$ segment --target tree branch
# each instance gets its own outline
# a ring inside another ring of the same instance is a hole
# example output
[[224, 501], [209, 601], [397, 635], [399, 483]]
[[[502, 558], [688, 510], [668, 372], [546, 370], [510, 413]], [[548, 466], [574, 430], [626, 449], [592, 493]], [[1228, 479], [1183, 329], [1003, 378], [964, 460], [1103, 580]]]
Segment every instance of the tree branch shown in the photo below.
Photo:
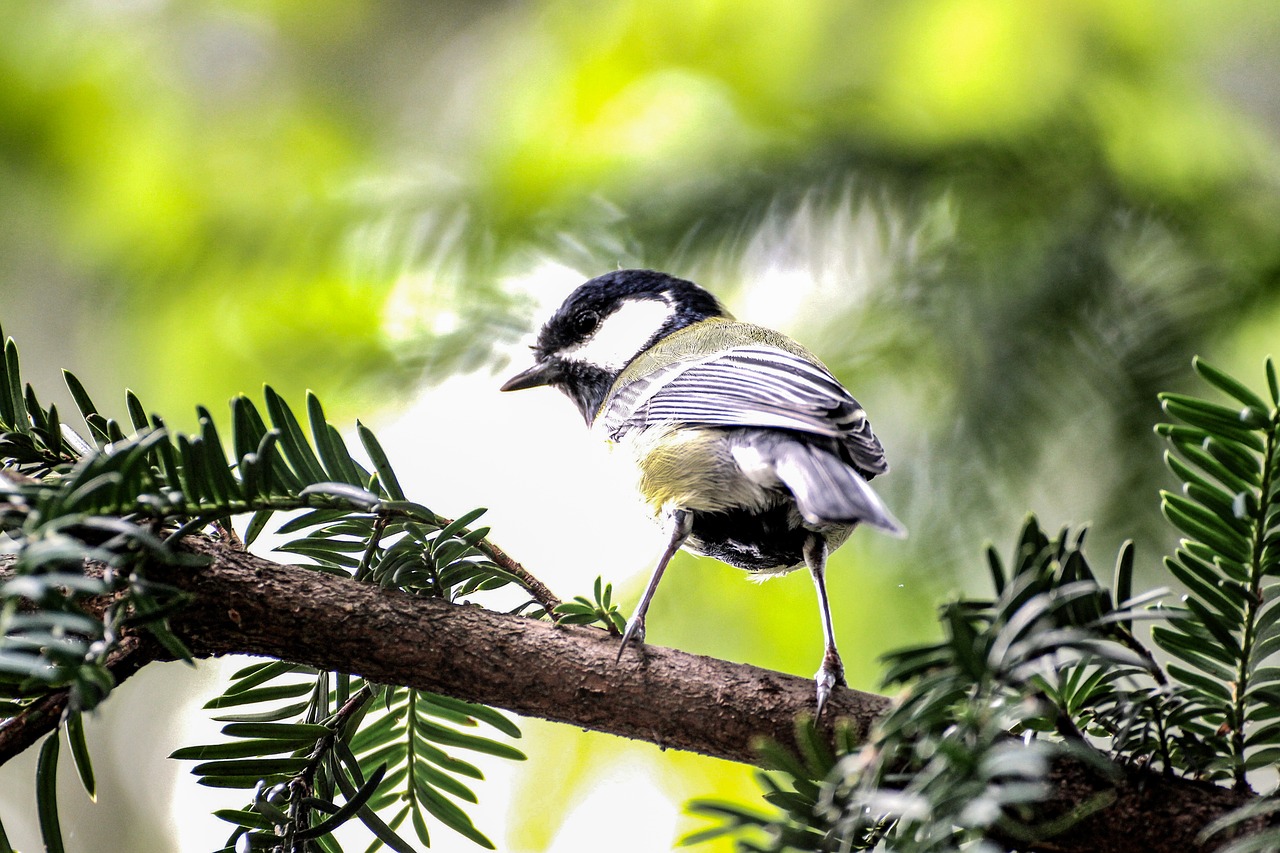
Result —
[[[533, 716], [739, 762], [759, 762], [754, 746], [760, 737], [793, 744], [796, 716], [813, 712], [812, 681], [750, 666], [653, 646], [626, 653], [615, 665], [616, 640], [600, 630], [565, 626], [389, 590], [300, 567], [280, 565], [220, 542], [192, 537], [183, 546], [212, 558], [203, 568], [154, 567], [148, 576], [183, 589], [194, 597], [192, 605], [171, 620], [174, 631], [198, 658], [236, 653], [267, 656], [448, 695]], [[1115, 800], [1082, 820], [1070, 821], [1050, 839], [1014, 844], [1017, 849], [1053, 851], [1202, 850], [1194, 836], [1207, 822], [1252, 798], [1221, 787], [1134, 771], [1118, 784], [1098, 777], [1081, 765], [1055, 767], [1053, 796], [1045, 810], [1047, 827], [1059, 816], [1086, 813], [1093, 804]], [[864, 742], [873, 723], [890, 705], [887, 697], [839, 688], [832, 695], [819, 730], [833, 741], [832, 719], [843, 718], [852, 724], [856, 741]], [[57, 726], [62, 706], [38, 704], [0, 727], [0, 764]], [[166, 654], [156, 643], [141, 642], [122, 660], [120, 676]]]
[[[214, 558], [210, 568], [198, 570], [166, 569], [150, 576], [196, 595], [196, 603], [173, 620], [173, 628], [198, 656], [240, 653], [266, 655], [505, 708], [510, 711], [741, 762], [758, 761], [751, 744], [761, 736], [791, 743], [795, 716], [813, 708], [811, 680], [650, 645], [615, 664], [616, 642], [603, 631], [551, 623], [384, 589], [301, 568], [284, 566], [204, 540], [190, 539], [189, 548]], [[889, 700], [850, 689], [833, 698], [832, 710], [852, 721], [862, 739]]]
[[[0, 765], [22, 753], [59, 725], [67, 708], [69, 696], [68, 691], [64, 689], [55, 691], [38, 699], [15, 716], [0, 721]], [[118, 684], [139, 671], [147, 664], [164, 659], [165, 654], [159, 644], [144, 635], [129, 635], [122, 638], [118, 647], [108, 656], [107, 666]], [[10, 576], [6, 570], [0, 569], [0, 584]]]

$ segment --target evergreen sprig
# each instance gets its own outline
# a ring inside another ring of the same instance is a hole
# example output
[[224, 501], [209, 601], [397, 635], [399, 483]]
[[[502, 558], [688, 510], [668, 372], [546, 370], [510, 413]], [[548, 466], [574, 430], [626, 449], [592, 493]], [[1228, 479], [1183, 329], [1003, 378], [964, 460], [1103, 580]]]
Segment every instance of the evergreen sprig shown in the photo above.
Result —
[[612, 597], [612, 584], [606, 583], [598, 576], [593, 585], [593, 597], [577, 596], [571, 601], [562, 603], [554, 609], [552, 615], [559, 624], [600, 625], [617, 637], [625, 630], [626, 618], [622, 615]]
[[[1125, 766], [1226, 783], [1250, 791], [1280, 759], [1280, 397], [1274, 364], [1265, 363], [1270, 402], [1197, 358], [1195, 372], [1230, 399], [1229, 404], [1182, 395], [1161, 395], [1164, 411], [1181, 422], [1156, 427], [1174, 447], [1165, 457], [1183, 490], [1160, 494], [1165, 516], [1185, 538], [1163, 566], [1187, 591], [1176, 604], [1164, 604], [1165, 589], [1132, 596], [1133, 545], [1121, 548], [1110, 590], [1100, 582], [1083, 553], [1084, 531], [1047, 538], [1033, 517], [1023, 528], [1008, 571], [993, 549], [987, 557], [995, 594], [993, 600], [953, 602], [940, 610], [943, 641], [888, 654], [885, 682], [907, 688], [877, 727], [870, 745], [825, 765], [784, 766], [762, 780], [766, 800], [783, 808], [771, 814], [723, 802], [695, 801], [690, 808], [715, 822], [685, 840], [690, 843], [728, 834], [742, 851], [867, 850], [878, 845], [904, 853], [1004, 850], [1008, 842], [1049, 837], [1111, 803], [1106, 791], [1064, 817], [1044, 822], [1036, 808], [1049, 794], [1048, 771], [1057, 760], [1079, 760], [1114, 779]], [[1280, 829], [1257, 831], [1256, 820], [1280, 811], [1280, 799], [1273, 788], [1240, 811], [1206, 827], [1202, 842], [1221, 841], [1229, 853], [1276, 849]], [[1148, 640], [1133, 628], [1139, 618], [1159, 619]], [[1150, 642], [1172, 659], [1161, 667]]]
[[1176, 453], [1166, 453], [1167, 464], [1182, 482], [1182, 493], [1162, 492], [1163, 515], [1185, 536], [1175, 554], [1164, 561], [1168, 572], [1188, 588], [1181, 607], [1165, 625], [1153, 629], [1154, 642], [1175, 659], [1167, 667], [1189, 709], [1183, 728], [1203, 743], [1214, 743], [1214, 758], [1199, 770], [1210, 778], [1229, 778], [1238, 790], [1247, 790], [1250, 771], [1280, 763], [1280, 666], [1274, 665], [1280, 642], [1280, 502], [1280, 394], [1272, 361], [1265, 366], [1272, 400], [1270, 404], [1232, 378], [1197, 359], [1196, 372], [1231, 398], [1232, 406], [1175, 394], [1161, 395], [1164, 410], [1183, 423], [1159, 425], [1158, 431], [1170, 441]]
[[[38, 773], [39, 822], [48, 849], [62, 850], [55, 789], [57, 746], [65, 735], [85, 789], [92, 795], [95, 781], [79, 715], [105, 700], [115, 683], [110, 664], [128, 630], [146, 629], [178, 657], [191, 658], [166, 621], [187, 602], [182, 592], [147, 578], [156, 564], [200, 566], [203, 560], [180, 549], [182, 536], [213, 528], [229, 536], [234, 518], [244, 518], [244, 542], [253, 543], [284, 512], [277, 548], [312, 568], [452, 601], [507, 586], [521, 586], [534, 599], [514, 609], [543, 611], [556, 605], [487, 539], [488, 527], [472, 528], [484, 509], [451, 520], [407, 499], [378, 440], [362, 423], [355, 428], [370, 465], [357, 461], [313, 394], [306, 395], [306, 427], [272, 388], [264, 388], [265, 413], [244, 395], [231, 402], [230, 441], [225, 443], [209, 410], [197, 408], [199, 430], [191, 436], [174, 432], [127, 392], [128, 426], [102, 415], [79, 380], [66, 372], [67, 386], [85, 423], [87, 438], [74, 431], [21, 380], [17, 348], [9, 339], [0, 363], [0, 529], [11, 543], [13, 575], [0, 590], [0, 720], [18, 717], [46, 697], [65, 692], [68, 710], [58, 730], [46, 737]], [[493, 847], [458, 804], [477, 799], [462, 779], [480, 779], [480, 771], [453, 754], [466, 749], [517, 760], [524, 755], [499, 738], [520, 737], [518, 727], [490, 708], [273, 660], [239, 671], [211, 709], [237, 708], [223, 717], [225, 742], [181, 749], [173, 757], [200, 761], [193, 769], [203, 785], [253, 790], [245, 807], [218, 813], [233, 826], [227, 850], [338, 851], [333, 831], [353, 818], [365, 824], [378, 845], [401, 851], [414, 849], [397, 831], [407, 818], [422, 845], [429, 845], [429, 824], [438, 821], [485, 847]], [[500, 737], [475, 731], [480, 723]]]

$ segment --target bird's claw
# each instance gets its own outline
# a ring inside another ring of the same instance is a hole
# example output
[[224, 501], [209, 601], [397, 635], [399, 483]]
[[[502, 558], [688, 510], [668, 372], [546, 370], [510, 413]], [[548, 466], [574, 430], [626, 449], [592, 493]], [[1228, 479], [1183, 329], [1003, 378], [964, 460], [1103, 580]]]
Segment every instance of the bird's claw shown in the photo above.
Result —
[[644, 619], [632, 618], [628, 622], [621, 641], [619, 645], [615, 663], [619, 662], [624, 651], [630, 641], [634, 639], [639, 644], [643, 644], [645, 636]]
[[842, 686], [846, 684], [843, 665], [839, 655], [829, 648], [826, 653], [822, 664], [815, 676], [817, 703], [816, 717], [821, 718], [822, 712], [834, 686]]

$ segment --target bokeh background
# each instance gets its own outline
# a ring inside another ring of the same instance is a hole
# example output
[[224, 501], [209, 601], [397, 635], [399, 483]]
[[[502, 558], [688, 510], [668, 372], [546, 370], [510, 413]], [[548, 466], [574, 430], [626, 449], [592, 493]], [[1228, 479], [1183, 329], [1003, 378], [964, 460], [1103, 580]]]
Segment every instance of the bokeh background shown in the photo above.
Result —
[[[567, 402], [550, 391], [497, 395], [502, 372], [523, 366], [530, 330], [581, 279], [621, 266], [659, 267], [709, 286], [741, 317], [784, 329], [820, 354], [868, 408], [894, 470], [876, 484], [912, 534], [904, 543], [862, 533], [834, 557], [830, 580], [839, 637], [852, 685], [874, 690], [883, 651], [933, 636], [934, 606], [951, 594], [983, 591], [983, 543], [1007, 549], [1024, 514], [1035, 510], [1048, 526], [1092, 522], [1092, 556], [1105, 570], [1122, 539], [1133, 536], [1149, 583], [1170, 540], [1157, 511], [1162, 475], [1156, 392], [1194, 386], [1188, 362], [1195, 352], [1259, 386], [1262, 358], [1280, 344], [1280, 5], [1240, 0], [786, 0], [478, 0], [242, 0], [7, 0], [0, 8], [0, 316], [42, 398], [64, 401], [57, 368], [68, 367], [118, 416], [126, 386], [179, 427], [194, 425], [194, 409], [270, 383], [293, 401], [315, 388], [335, 422], [361, 417], [381, 434], [411, 496], [448, 515], [487, 505], [495, 538], [563, 596], [586, 593], [597, 573], [615, 582], [630, 608], [660, 543]], [[697, 823], [679, 813], [688, 796], [754, 797], [748, 769], [527, 720], [523, 766], [492, 766], [475, 820], [505, 851], [662, 850]], [[99, 803], [87, 804], [69, 772], [60, 798], [71, 851], [212, 850], [224, 837], [208, 810], [231, 802], [196, 786], [166, 753], [210, 734], [197, 706], [218, 692], [223, 666], [154, 668], [133, 680], [98, 713], [90, 732], [100, 777]], [[809, 675], [822, 648], [813, 591], [803, 573], [753, 586], [734, 569], [682, 555], [660, 590], [649, 619], [649, 641]], [[15, 843], [36, 849], [31, 759], [0, 768], [0, 812]], [[435, 849], [470, 849], [441, 830]]]

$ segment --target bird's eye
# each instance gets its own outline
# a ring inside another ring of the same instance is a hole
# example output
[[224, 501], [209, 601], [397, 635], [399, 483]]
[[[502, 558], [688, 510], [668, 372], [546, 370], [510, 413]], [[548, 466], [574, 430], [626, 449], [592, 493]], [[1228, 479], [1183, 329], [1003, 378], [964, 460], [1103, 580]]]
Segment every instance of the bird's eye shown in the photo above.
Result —
[[593, 310], [585, 310], [575, 315], [572, 320], [572, 326], [575, 334], [580, 337], [585, 337], [595, 330], [599, 324], [600, 320], [599, 314]]

